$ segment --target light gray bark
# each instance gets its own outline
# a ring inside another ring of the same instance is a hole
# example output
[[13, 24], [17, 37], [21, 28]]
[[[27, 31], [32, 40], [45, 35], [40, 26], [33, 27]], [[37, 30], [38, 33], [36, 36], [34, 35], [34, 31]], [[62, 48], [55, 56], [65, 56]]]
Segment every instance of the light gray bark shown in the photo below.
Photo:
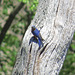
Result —
[[[70, 44], [73, 37], [73, 36], [75, 29], [75, 0], [39, 0], [38, 8], [37, 9], [36, 14], [32, 22], [31, 23], [31, 24], [26, 32], [24, 37], [23, 40], [20, 51], [18, 53], [15, 65], [13, 70], [12, 75], [59, 75], [59, 73], [62, 67], [63, 63], [65, 59], [66, 54]], [[29, 41], [32, 36], [33, 36], [31, 32], [31, 26], [34, 25], [39, 29], [41, 34], [45, 41], [44, 42], [44, 47], [39, 50], [38, 49], [38, 44], [34, 43], [33, 42], [30, 46], [29, 43]]]

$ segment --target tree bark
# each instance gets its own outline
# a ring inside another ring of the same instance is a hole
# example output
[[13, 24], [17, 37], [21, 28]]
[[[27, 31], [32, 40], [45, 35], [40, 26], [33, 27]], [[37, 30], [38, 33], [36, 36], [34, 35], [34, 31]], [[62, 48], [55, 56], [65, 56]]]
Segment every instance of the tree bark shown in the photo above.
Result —
[[12, 12], [11, 13], [9, 16], [9, 17], [6, 22], [0, 34], [0, 46], [5, 36], [7, 31], [11, 25], [12, 22], [17, 14], [21, 9], [24, 5], [24, 3], [20, 3], [20, 5]]
[[[73, 37], [73, 35], [75, 31], [75, 0], [39, 0], [39, 2], [35, 17], [34, 18], [26, 32], [24, 37], [22, 43], [20, 50], [18, 53], [16, 60], [16, 62], [13, 70], [12, 75], [59, 75], [59, 73], [62, 67], [63, 63], [65, 59], [66, 54]], [[31, 26], [34, 25], [39, 29], [41, 34], [45, 41], [44, 42], [44, 47], [39, 50], [38, 49], [38, 44], [35, 43], [31, 43], [31, 45], [29, 45], [29, 41], [32, 36], [33, 36], [31, 32]]]

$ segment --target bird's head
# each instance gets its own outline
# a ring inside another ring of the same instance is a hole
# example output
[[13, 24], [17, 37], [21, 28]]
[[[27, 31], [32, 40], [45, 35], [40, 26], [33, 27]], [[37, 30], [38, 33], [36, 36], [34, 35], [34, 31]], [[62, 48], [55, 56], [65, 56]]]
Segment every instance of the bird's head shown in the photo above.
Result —
[[32, 29], [33, 32], [36, 28], [33, 24]]

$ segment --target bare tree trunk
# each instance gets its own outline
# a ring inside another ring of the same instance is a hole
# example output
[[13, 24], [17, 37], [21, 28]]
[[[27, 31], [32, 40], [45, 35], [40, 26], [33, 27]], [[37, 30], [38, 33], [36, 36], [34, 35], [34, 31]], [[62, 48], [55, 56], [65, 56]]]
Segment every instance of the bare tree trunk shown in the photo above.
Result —
[[[12, 75], [59, 75], [59, 73], [62, 67], [63, 63], [65, 59], [66, 54], [70, 44], [73, 37], [73, 36], [75, 29], [75, 0], [40, 0], [39, 3], [36, 14], [31, 24], [26, 32], [24, 37], [23, 40], [20, 50], [18, 53], [16, 60], [16, 62], [13, 70]], [[38, 44], [34, 43], [33, 42], [30, 46], [29, 43], [29, 41], [32, 36], [31, 29], [31, 25], [35, 25], [40, 31], [41, 34], [45, 41], [44, 42], [44, 47], [39, 50], [38, 49]]]
[[11, 25], [12, 22], [17, 14], [21, 9], [24, 5], [24, 3], [20, 3], [20, 5], [12, 12], [11, 13], [9, 16], [8, 20], [6, 22], [0, 34], [0, 46], [5, 36], [7, 31]]

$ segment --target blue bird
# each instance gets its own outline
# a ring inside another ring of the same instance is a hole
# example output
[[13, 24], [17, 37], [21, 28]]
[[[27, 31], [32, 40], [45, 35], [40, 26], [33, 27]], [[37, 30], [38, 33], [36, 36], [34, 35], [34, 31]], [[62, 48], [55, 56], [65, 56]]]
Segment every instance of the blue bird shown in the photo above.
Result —
[[31, 31], [33, 35], [37, 37], [41, 40], [43, 41], [44, 40], [41, 35], [39, 30], [34, 26], [32, 26], [32, 30]]
[[39, 49], [42, 47], [43, 47], [43, 43], [41, 39], [34, 36], [32, 36], [29, 42], [29, 45], [33, 42], [38, 44], [39, 46], [38, 50]]
[[41, 40], [41, 39], [34, 36], [32, 36], [29, 42], [29, 45], [33, 42], [38, 44], [39, 46], [39, 50], [42, 46], [43, 48], [43, 44]]
[[29, 42], [29, 44], [30, 46], [30, 43], [35, 42], [33, 43], [38, 43], [38, 39], [34, 36], [32, 36]]
[[40, 31], [34, 26], [33, 25], [31, 31], [34, 36], [32, 36], [29, 42], [29, 44], [30, 46], [30, 43], [35, 42], [33, 43], [38, 43], [39, 47], [39, 50], [42, 46], [43, 48], [43, 42], [41, 41], [45, 40], [41, 37]]
[[34, 36], [32, 36], [29, 42], [29, 44], [30, 46], [30, 43], [35, 42], [33, 43], [38, 43], [39, 47], [39, 50], [42, 46], [43, 48], [43, 42], [41, 41], [45, 40], [41, 37], [40, 31], [34, 26], [33, 25], [31, 31]]
[[39, 50], [42, 46], [43, 48], [43, 43], [41, 39], [39, 37], [38, 40]]

